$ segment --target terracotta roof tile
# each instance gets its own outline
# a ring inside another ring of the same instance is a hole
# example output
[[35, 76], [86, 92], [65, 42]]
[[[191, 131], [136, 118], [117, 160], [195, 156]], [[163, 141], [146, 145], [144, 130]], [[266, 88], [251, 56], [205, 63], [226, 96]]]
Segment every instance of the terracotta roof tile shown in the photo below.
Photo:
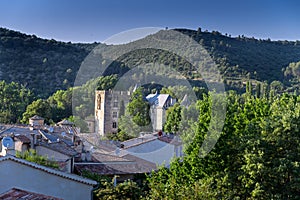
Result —
[[62, 200], [62, 199], [45, 195], [41, 194], [39, 194], [23, 190], [15, 188], [13, 188], [8, 191], [4, 193], [0, 194], [0, 199], [3, 200], [39, 200]]

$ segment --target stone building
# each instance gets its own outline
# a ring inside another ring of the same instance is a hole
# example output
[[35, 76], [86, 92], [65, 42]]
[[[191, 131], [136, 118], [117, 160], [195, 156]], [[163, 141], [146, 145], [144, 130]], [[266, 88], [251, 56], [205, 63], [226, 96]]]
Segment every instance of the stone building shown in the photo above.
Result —
[[169, 94], [160, 94], [157, 93], [153, 94], [149, 94], [146, 98], [148, 102], [150, 105], [150, 115], [153, 128], [153, 131], [159, 131], [163, 130], [163, 127], [166, 120], [166, 110], [170, 107], [171, 107], [176, 103], [176, 99], [171, 97]]
[[128, 103], [130, 99], [131, 93], [130, 91], [124, 91], [102, 90], [98, 90], [100, 91], [96, 91], [95, 98], [95, 132], [101, 134], [99, 135], [103, 136], [108, 133], [116, 133], [118, 129], [118, 117], [119, 119], [120, 114], [125, 112], [125, 108]]
[[43, 126], [44, 124], [44, 118], [41, 117], [37, 115], [32, 116], [34, 117], [29, 118], [29, 125], [34, 126]]

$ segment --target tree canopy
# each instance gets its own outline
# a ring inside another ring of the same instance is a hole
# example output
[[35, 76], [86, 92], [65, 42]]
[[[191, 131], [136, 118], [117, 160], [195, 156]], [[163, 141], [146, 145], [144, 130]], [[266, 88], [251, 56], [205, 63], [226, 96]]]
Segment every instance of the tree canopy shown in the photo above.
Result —
[[197, 102], [200, 114], [197, 122], [193, 124], [189, 131], [194, 131], [192, 141], [186, 143], [185, 153], [185, 157], [174, 160], [171, 164], [169, 169], [165, 168], [161, 168], [158, 172], [153, 173], [149, 178], [150, 198], [155, 199], [298, 199], [300, 192], [299, 184], [300, 134], [299, 130], [300, 122], [300, 98], [294, 95], [286, 94], [274, 96], [270, 98], [257, 98], [251, 95], [240, 95], [230, 92], [227, 99], [227, 107], [225, 123], [222, 133], [217, 143], [213, 149], [206, 157], [199, 157], [199, 150], [207, 132], [210, 119], [210, 104], [211, 98], [205, 98], [201, 101]]

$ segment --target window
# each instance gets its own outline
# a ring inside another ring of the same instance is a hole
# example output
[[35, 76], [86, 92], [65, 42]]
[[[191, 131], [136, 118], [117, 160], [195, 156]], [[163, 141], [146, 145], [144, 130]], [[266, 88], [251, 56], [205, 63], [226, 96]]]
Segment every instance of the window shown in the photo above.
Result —
[[112, 115], [113, 118], [117, 118], [117, 112], [113, 112]]
[[113, 102], [113, 107], [116, 108], [118, 107], [118, 102], [116, 101]]
[[97, 109], [100, 110], [101, 108], [101, 96], [99, 93], [97, 96]]
[[113, 129], [117, 128], [117, 123], [115, 122], [113, 122], [112, 127], [113, 128], [115, 128]]

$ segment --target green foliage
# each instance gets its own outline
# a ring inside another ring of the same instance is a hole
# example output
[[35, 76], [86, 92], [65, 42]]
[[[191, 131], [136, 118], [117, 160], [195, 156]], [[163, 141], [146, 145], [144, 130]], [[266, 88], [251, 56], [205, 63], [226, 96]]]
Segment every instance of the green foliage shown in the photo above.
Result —
[[73, 122], [76, 126], [80, 128], [80, 132], [87, 132], [89, 131], [88, 126], [88, 124], [83, 120], [79, 117], [77, 116], [71, 116], [67, 119], [72, 122]]
[[1, 52], [0, 56], [1, 64], [1, 78], [8, 82], [14, 81], [24, 85], [32, 90], [38, 98], [46, 98], [58, 89], [66, 89], [72, 86], [82, 61], [88, 55], [90, 48], [95, 46], [95, 44], [84, 45], [67, 43], [50, 40], [41, 39], [34, 36], [27, 35], [17, 32], [1, 28], [0, 29], [0, 48]]
[[150, 107], [148, 103], [145, 100], [142, 88], [138, 88], [132, 95], [132, 96], [128, 105], [127, 106], [127, 111], [132, 117], [133, 122], [137, 124], [139, 126], [144, 126], [149, 125], [151, 121], [149, 111]]
[[44, 118], [46, 123], [52, 123], [52, 119], [51, 121], [52, 115], [50, 105], [46, 100], [39, 99], [35, 101], [34, 101], [30, 104], [27, 106], [26, 110], [23, 114], [22, 123], [27, 124], [29, 123], [29, 118], [35, 116], [33, 115], [37, 115], [40, 116]]
[[[8, 82], [14, 81], [27, 86], [36, 94], [38, 98], [46, 98], [56, 91], [61, 89], [65, 90], [74, 85], [74, 81], [80, 66], [85, 57], [89, 54], [94, 47], [98, 45], [109, 50], [110, 46], [95, 43], [91, 44], [76, 44], [60, 42], [53, 40], [47, 40], [5, 29], [0, 28], [0, 53], [2, 79]], [[270, 82], [277, 80], [283, 83], [284, 75], [281, 68], [290, 63], [292, 64], [285, 70], [286, 76], [297, 76], [297, 63], [293, 63], [299, 61], [299, 57], [300, 47], [297, 42], [280, 41], [260, 40], [243, 36], [235, 38], [225, 36], [216, 31], [210, 32], [197, 31], [185, 29], [175, 29], [178, 31], [189, 36], [202, 45], [212, 58], [218, 67], [226, 81], [228, 88], [233, 89], [242, 89], [242, 83], [244, 78]], [[151, 49], [139, 49], [123, 55], [111, 63], [105, 71], [103, 75], [109, 75], [116, 74], [120, 77], [133, 67], [143, 65], [149, 63], [157, 63], [169, 66], [179, 72], [190, 80], [203, 83], [201, 76], [195, 69], [192, 63], [187, 62], [179, 56], [163, 50]], [[104, 67], [105, 63], [109, 63], [112, 61], [103, 59], [94, 51], [92, 56], [99, 58], [96, 63]], [[99, 88], [105, 89], [110, 87], [115, 84], [113, 79], [109, 84], [98, 84]], [[134, 74], [132, 80], [135, 81], [141, 80], [144, 76], [143, 74]], [[92, 78], [96, 78], [97, 74], [90, 70]], [[143, 40], [147, 43], [147, 37]]]
[[121, 142], [134, 138], [134, 135], [128, 134], [127, 132], [123, 131], [119, 131], [116, 133], [110, 133], [106, 134], [105, 138], [106, 137], [109, 140], [121, 141]]
[[72, 92], [73, 92], [72, 88], [70, 88], [66, 90], [60, 90], [56, 91], [53, 95], [48, 98], [47, 101], [49, 104], [51, 108], [51, 119], [55, 122], [57, 122], [72, 115]]
[[179, 103], [176, 103], [174, 106], [170, 107], [167, 111], [167, 117], [166, 121], [164, 125], [164, 131], [171, 133], [176, 133], [178, 132], [181, 120], [181, 108]]
[[294, 95], [285, 94], [273, 96], [266, 98], [263, 97], [257, 98], [251, 95], [238, 95], [229, 91], [227, 99], [227, 107], [225, 123], [222, 133], [217, 143], [210, 153], [204, 157], [199, 156], [199, 150], [207, 133], [210, 120], [211, 110], [211, 98], [204, 96], [203, 100], [197, 102], [197, 108], [200, 114], [197, 122], [191, 125], [190, 130], [185, 130], [194, 134], [191, 142], [185, 143], [188, 145], [185, 149], [185, 157], [181, 159], [177, 159], [172, 162], [169, 169], [163, 168], [154, 173], [148, 178], [150, 189], [150, 199], [298, 199], [300, 191], [299, 188], [299, 179], [300, 170], [299, 166], [300, 134], [299, 130], [300, 122], [300, 98]]
[[125, 182], [117, 184], [116, 188], [115, 186], [114, 188], [113, 182], [104, 182], [102, 187], [96, 191], [95, 190], [96, 195], [96, 199], [103, 200], [116, 200], [114, 199], [125, 200], [131, 199], [134, 200], [141, 199], [143, 194], [139, 186], [134, 182], [130, 180], [125, 181]]
[[[121, 135], [123, 139], [128, 138], [129, 139], [132, 137], [138, 137], [140, 132], [146, 131], [145, 130], [145, 128], [150, 130], [152, 130], [148, 128], [150, 127], [143, 127], [136, 124], [133, 120], [131, 115], [128, 114], [130, 113], [125, 112], [125, 115], [121, 116], [118, 121], [118, 126], [119, 130], [118, 134], [122, 134]], [[116, 139], [123, 140], [118, 135]], [[122, 136], [127, 136], [125, 137], [125, 138], [124, 137]]]
[[109, 76], [102, 76], [97, 79], [97, 90], [108, 90], [113, 88], [117, 82], [118, 80], [118, 76], [116, 75], [113, 75]]
[[299, 80], [300, 80], [300, 62], [291, 62], [286, 68], [284, 72], [284, 76], [290, 79], [294, 79], [295, 78]]
[[84, 177], [91, 179], [95, 181], [97, 181], [99, 189], [100, 188], [105, 186], [105, 182], [111, 182], [112, 180], [112, 179], [106, 176], [98, 175], [100, 174], [95, 173], [85, 170], [84, 170], [81, 175]]
[[33, 99], [33, 95], [31, 91], [25, 88], [25, 87], [14, 82], [10, 83], [9, 84], [4, 81], [0, 81], [0, 122], [3, 123], [13, 123], [20, 122], [22, 115], [23, 112], [25, 112], [26, 107]]
[[17, 151], [16, 153], [16, 157], [19, 158], [24, 159], [28, 161], [32, 162], [45, 166], [57, 169], [59, 168], [59, 165], [54, 161], [48, 159], [47, 157], [43, 156], [37, 155], [36, 151], [32, 149], [28, 150], [30, 151], [26, 151], [22, 153]]

